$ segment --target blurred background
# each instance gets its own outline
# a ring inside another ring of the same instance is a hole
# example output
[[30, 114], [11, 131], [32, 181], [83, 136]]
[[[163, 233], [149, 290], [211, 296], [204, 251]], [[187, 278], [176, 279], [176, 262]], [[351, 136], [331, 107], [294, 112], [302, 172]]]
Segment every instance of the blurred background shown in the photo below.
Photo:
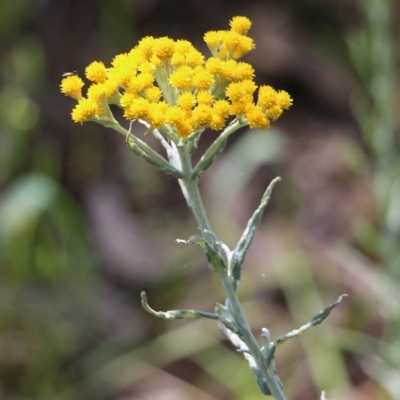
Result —
[[[0, 2], [0, 398], [7, 400], [188, 400], [253, 400], [262, 398], [246, 362], [225, 340], [212, 320], [163, 321], [148, 314], [140, 306], [140, 291], [145, 290], [154, 309], [193, 308], [212, 312], [215, 302], [225, 300], [217, 278], [210, 273], [200, 249], [174, 243], [198, 232], [174, 178], [164, 175], [128, 151], [122, 136], [95, 123], [74, 124], [69, 117], [74, 101], [58, 92], [62, 73], [74, 71], [83, 76], [86, 65], [98, 59], [108, 64], [116, 54], [128, 51], [145, 35], [188, 39], [208, 55], [202, 36], [208, 30], [227, 29], [231, 16], [245, 15], [253, 21], [251, 33], [257, 48], [243, 59], [255, 67], [258, 83], [289, 91], [295, 105], [267, 132], [241, 130], [231, 138], [226, 150], [203, 176], [202, 189], [213, 227], [221, 240], [233, 247], [271, 179], [282, 177], [249, 251], [239, 292], [247, 316], [257, 336], [267, 326], [274, 338], [307, 322], [311, 316], [345, 292], [349, 295], [323, 324], [280, 347], [275, 358], [288, 400], [317, 400], [324, 389], [328, 399], [400, 399], [400, 207], [399, 83], [398, 79], [400, 3], [396, 0], [216, 0], [212, 2], [167, 0], [17, 0]], [[205, 133], [199, 148], [209, 145], [216, 132]]]

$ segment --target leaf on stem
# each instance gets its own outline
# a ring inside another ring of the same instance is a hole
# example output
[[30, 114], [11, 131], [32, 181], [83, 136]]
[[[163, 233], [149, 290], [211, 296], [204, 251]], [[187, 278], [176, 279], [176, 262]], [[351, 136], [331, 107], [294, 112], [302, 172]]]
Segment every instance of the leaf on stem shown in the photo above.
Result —
[[[128, 130], [119, 125], [118, 121], [114, 121], [110, 126], [119, 132], [125, 135], [126, 143], [129, 149], [137, 155], [144, 158], [148, 163], [179, 179], [183, 178], [182, 172], [171, 163], [169, 162], [154, 150], [144, 142], [137, 137], [131, 133], [132, 121]], [[156, 136], [158, 139], [160, 138]]]
[[218, 146], [216, 145], [212, 148], [210, 152], [202, 156], [199, 162], [196, 166], [193, 173], [192, 178], [193, 179], [197, 178], [200, 174], [202, 172], [210, 167], [213, 163], [215, 158], [222, 152], [226, 145], [227, 141], [227, 139], [217, 142]]
[[266, 351], [267, 355], [266, 356], [268, 364], [272, 359], [274, 355], [275, 351], [278, 346], [282, 344], [289, 339], [299, 336], [299, 335], [312, 327], [317, 325], [324, 321], [329, 315], [334, 308], [337, 307], [344, 297], [347, 297], [347, 294], [343, 294], [334, 302], [319, 312], [311, 318], [310, 322], [277, 338], [276, 341], [271, 343], [269, 347]]
[[146, 294], [144, 291], [141, 294], [142, 305], [145, 310], [151, 314], [160, 318], [167, 319], [174, 319], [193, 318], [197, 319], [204, 318], [216, 320], [218, 319], [218, 315], [210, 313], [199, 311], [187, 309], [176, 310], [172, 310], [165, 312], [160, 311], [156, 311], [149, 306]]
[[183, 179], [183, 174], [178, 169], [173, 166], [160, 156], [156, 157], [147, 153], [141, 148], [140, 148], [138, 143], [136, 143], [131, 137], [126, 140], [129, 149], [137, 155], [143, 158], [150, 164], [177, 178], [178, 179]]
[[[176, 239], [177, 242], [189, 245], [194, 244], [200, 247], [205, 251], [210, 269], [215, 272], [219, 275], [226, 274], [226, 267], [224, 259], [221, 256], [206, 240], [199, 236], [193, 235], [187, 240]], [[212, 232], [207, 231], [207, 233], [210, 233], [215, 236]]]
[[225, 147], [229, 136], [244, 125], [236, 119], [230, 123], [211, 145], [202, 156], [197, 164], [193, 169], [191, 179], [197, 179], [203, 171], [210, 167], [214, 161], [215, 157], [221, 153]]
[[247, 226], [240, 239], [236, 247], [233, 251], [230, 265], [229, 266], [229, 271], [236, 287], [240, 280], [241, 274], [241, 270], [244, 259], [248, 249], [253, 239], [256, 229], [260, 223], [262, 217], [265, 209], [270, 199], [274, 185], [282, 178], [277, 177], [270, 183], [263, 195], [261, 202], [259, 206], [255, 211], [252, 216], [249, 220]]

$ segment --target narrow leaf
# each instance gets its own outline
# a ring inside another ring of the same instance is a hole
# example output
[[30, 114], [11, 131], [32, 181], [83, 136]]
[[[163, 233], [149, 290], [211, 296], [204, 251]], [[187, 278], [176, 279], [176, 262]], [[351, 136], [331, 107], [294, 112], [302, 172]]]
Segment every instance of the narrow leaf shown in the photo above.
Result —
[[149, 306], [146, 294], [144, 291], [141, 293], [142, 305], [144, 309], [151, 314], [160, 318], [167, 319], [174, 319], [193, 318], [197, 319], [201, 318], [205, 318], [209, 319], [218, 320], [218, 315], [210, 313], [199, 311], [188, 309], [172, 310], [165, 312], [160, 311], [156, 311]]
[[302, 326], [298, 329], [293, 330], [279, 337], [273, 344], [270, 348], [270, 356], [273, 356], [274, 351], [277, 346], [283, 343], [287, 340], [298, 336], [302, 333], [314, 326], [319, 324], [326, 319], [333, 309], [339, 305], [343, 298], [347, 296], [347, 294], [343, 294], [334, 302], [321, 311], [316, 314], [310, 321], [310, 322]]
[[334, 302], [321, 311], [316, 314], [310, 321], [310, 324], [313, 326], [317, 325], [324, 321], [329, 315], [334, 308], [338, 306], [341, 301], [342, 301], [343, 297], [347, 297], [347, 294], [343, 294]]
[[242, 235], [232, 255], [232, 259], [229, 268], [230, 273], [234, 280], [235, 284], [240, 281], [241, 269], [245, 256], [254, 236], [255, 231], [259, 224], [263, 215], [265, 209], [269, 202], [274, 185], [279, 181], [280, 181], [280, 177], [277, 177], [270, 183], [263, 195], [261, 202], [259, 206], [255, 211], [252, 216], [249, 220], [247, 226]]

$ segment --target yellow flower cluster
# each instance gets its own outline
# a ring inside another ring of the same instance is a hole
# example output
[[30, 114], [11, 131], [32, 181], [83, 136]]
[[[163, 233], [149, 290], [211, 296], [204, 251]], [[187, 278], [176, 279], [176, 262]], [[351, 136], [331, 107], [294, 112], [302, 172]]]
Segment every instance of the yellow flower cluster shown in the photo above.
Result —
[[76, 75], [71, 75], [64, 78], [61, 84], [61, 92], [79, 101], [72, 112], [72, 118], [76, 123], [91, 120], [100, 121], [107, 112], [109, 104], [115, 104], [123, 108], [124, 116], [129, 120], [140, 119], [169, 136], [181, 138], [203, 130], [208, 127], [214, 130], [223, 130], [231, 117], [240, 118], [252, 128], [268, 128], [271, 120], [278, 118], [284, 110], [291, 106], [292, 100], [288, 93], [283, 91], [278, 92], [269, 86], [261, 86], [258, 91], [257, 101], [254, 100], [257, 87], [253, 80], [254, 71], [251, 65], [237, 60], [249, 51], [254, 48], [254, 41], [246, 35], [252, 24], [248, 18], [239, 16], [230, 20], [230, 30], [212, 31], [205, 34], [204, 39], [212, 54], [207, 60], [191, 43], [185, 40], [173, 40], [167, 37], [157, 38], [145, 37], [131, 51], [116, 56], [108, 69], [102, 62], [93, 62], [86, 69], [86, 78], [92, 82], [84, 98], [81, 92], [83, 81]]

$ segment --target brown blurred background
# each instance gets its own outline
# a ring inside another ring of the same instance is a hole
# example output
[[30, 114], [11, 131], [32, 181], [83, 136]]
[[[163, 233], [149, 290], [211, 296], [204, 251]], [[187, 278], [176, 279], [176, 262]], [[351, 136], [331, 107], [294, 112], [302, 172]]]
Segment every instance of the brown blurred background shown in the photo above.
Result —
[[[204, 255], [196, 248], [174, 243], [198, 232], [174, 178], [164, 175], [128, 151], [122, 136], [93, 123], [73, 124], [69, 116], [74, 103], [58, 91], [62, 73], [74, 71], [83, 76], [86, 65], [97, 59], [109, 64], [115, 54], [130, 50], [143, 35], [190, 39], [204, 54], [209, 54], [201, 38], [207, 30], [227, 29], [231, 16], [244, 15], [254, 21], [251, 33], [257, 48], [244, 58], [256, 69], [257, 82], [290, 92], [295, 105], [267, 132], [239, 130], [202, 180], [201, 186], [213, 228], [221, 240], [233, 247], [271, 178], [282, 177], [248, 254], [239, 293], [249, 320], [257, 336], [265, 326], [274, 338], [307, 322], [315, 313], [345, 292], [349, 295], [324, 323], [277, 350], [277, 368], [289, 400], [317, 400], [324, 389], [328, 400], [400, 399], [400, 250], [400, 191], [398, 98], [399, 0], [320, 0], [217, 0], [212, 2], [167, 0], [35, 0], [0, 1], [0, 400], [185, 400], [189, 399], [250, 400], [262, 398], [244, 359], [227, 344], [213, 321], [162, 321], [146, 313], [140, 306], [140, 291], [146, 290], [151, 306], [158, 310], [188, 307], [212, 312], [215, 302], [225, 300], [218, 282], [206, 266]], [[209, 145], [215, 132], [205, 132], [199, 150]]]

